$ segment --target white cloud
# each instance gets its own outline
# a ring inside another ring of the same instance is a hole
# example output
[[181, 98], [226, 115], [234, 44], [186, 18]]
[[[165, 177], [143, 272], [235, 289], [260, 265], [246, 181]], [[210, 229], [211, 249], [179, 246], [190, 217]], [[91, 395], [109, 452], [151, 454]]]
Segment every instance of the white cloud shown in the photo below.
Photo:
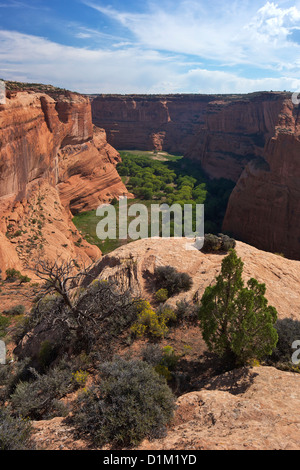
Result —
[[91, 50], [60, 45], [43, 38], [7, 31], [0, 31], [0, 67], [5, 79], [50, 83], [86, 93], [178, 93], [182, 92], [207, 93], [228, 93], [249, 92], [258, 90], [283, 89], [295, 90], [300, 89], [300, 79], [286, 76], [279, 78], [250, 79], [241, 77], [237, 74], [221, 71], [213, 71], [193, 66], [187, 71], [183, 71], [179, 56], [177, 61], [172, 57], [166, 57], [155, 51], [145, 51], [137, 47], [111, 51]]
[[173, 71], [168, 61], [155, 51], [144, 51], [138, 48], [131, 48], [116, 50], [92, 50], [61, 45], [50, 41], [44, 38], [23, 34], [16, 32], [1, 30], [0, 35], [0, 68], [5, 79], [20, 80], [48, 83], [84, 92], [101, 92], [105, 93], [122, 92], [126, 93], [143, 92], [150, 89], [160, 75], [166, 76]]
[[[295, 4], [287, 7], [285, 0], [279, 3], [267, 2], [261, 7], [262, 2], [246, 0], [230, 3], [214, 0], [209, 7], [203, 1], [187, 0], [167, 9], [153, 4], [147, 12], [142, 14], [122, 12], [98, 5], [91, 5], [100, 13], [115, 19], [132, 33], [130, 38], [121, 28], [115, 36], [114, 30], [101, 31], [77, 24], [73, 34], [90, 47], [73, 47], [60, 44], [45, 38], [6, 30], [0, 31], [0, 69], [4, 79], [49, 83], [82, 92], [91, 93], [240, 93], [262, 90], [285, 90], [296, 91], [300, 89], [300, 45], [291, 41], [291, 32], [300, 26], [300, 8]], [[103, 39], [109, 46], [99, 49]]]
[[249, 64], [263, 68], [289, 68], [294, 62], [295, 55], [300, 55], [300, 45], [291, 41], [289, 37], [294, 28], [300, 28], [300, 10], [295, 6], [288, 8], [281, 8], [277, 4], [269, 2], [259, 9], [257, 0], [250, 4], [247, 0], [236, 2], [229, 4], [215, 0], [208, 3], [197, 1], [182, 1], [167, 9], [157, 3], [150, 5], [148, 13], [138, 14], [123, 12], [91, 2], [84, 2], [99, 12], [118, 22], [135, 36], [137, 43], [147, 48], [185, 54], [195, 55], [210, 61], [221, 61], [227, 65]]

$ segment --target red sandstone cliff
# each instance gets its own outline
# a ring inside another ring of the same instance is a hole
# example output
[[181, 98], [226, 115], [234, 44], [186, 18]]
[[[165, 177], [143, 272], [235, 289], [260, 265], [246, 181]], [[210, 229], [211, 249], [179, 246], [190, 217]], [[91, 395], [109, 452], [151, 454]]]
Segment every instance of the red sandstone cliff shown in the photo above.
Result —
[[110, 143], [117, 149], [164, 150], [169, 152], [182, 153], [187, 157], [200, 163], [209, 176], [215, 178], [227, 178], [237, 181], [248, 162], [257, 156], [262, 156], [265, 143], [274, 132], [278, 117], [285, 95], [281, 93], [257, 93], [248, 95], [169, 95], [165, 96], [157, 95], [153, 96], [133, 95], [124, 96], [114, 95], [102, 95], [92, 100], [92, 110], [94, 123], [105, 129]]
[[116, 148], [120, 149], [159, 150], [164, 150], [172, 152], [185, 152], [192, 141], [195, 134], [204, 118], [206, 107], [211, 98], [207, 96], [195, 95], [176, 95], [172, 96], [148, 95], [101, 95], [92, 100], [92, 107], [93, 121], [96, 125], [105, 129], [107, 133], [108, 142]]
[[285, 99], [278, 117], [274, 135], [268, 139], [261, 159], [252, 161], [247, 165], [238, 182], [230, 198], [228, 207], [223, 226], [224, 230], [232, 232], [236, 237], [256, 246], [261, 249], [282, 253], [291, 258], [300, 259], [300, 167], [299, 163], [300, 149], [300, 133], [299, 108], [293, 105], [291, 99]]
[[34, 258], [44, 256], [55, 258], [60, 255], [65, 258], [74, 257], [86, 262], [97, 259], [101, 254], [99, 249], [84, 242], [73, 224], [71, 211], [89, 210], [98, 206], [100, 202], [111, 200], [115, 196], [123, 195], [126, 189], [116, 171], [115, 167], [120, 158], [118, 153], [106, 142], [105, 132], [100, 129], [93, 130], [90, 101], [86, 98], [69, 92], [41, 93], [36, 91], [20, 92], [7, 92], [7, 100], [5, 105], [0, 105], [0, 208], [1, 212], [0, 225], [0, 268], [3, 274], [8, 267], [26, 270]]
[[188, 158], [200, 163], [210, 178], [228, 178], [238, 183], [230, 199], [223, 230], [231, 232], [236, 238], [262, 249], [282, 253], [289, 257], [300, 259], [300, 215], [299, 202], [300, 198], [299, 133], [299, 110], [292, 103], [290, 94], [284, 93], [268, 92], [245, 95], [214, 95], [122, 96], [99, 96], [92, 101], [93, 118], [95, 123], [105, 128], [110, 142], [117, 148], [131, 149], [162, 150], [182, 153]]

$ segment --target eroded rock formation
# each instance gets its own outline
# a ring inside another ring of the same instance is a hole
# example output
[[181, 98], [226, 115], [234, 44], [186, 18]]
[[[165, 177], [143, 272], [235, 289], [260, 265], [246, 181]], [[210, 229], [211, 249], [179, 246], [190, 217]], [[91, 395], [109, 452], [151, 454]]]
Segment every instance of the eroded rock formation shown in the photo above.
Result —
[[299, 150], [300, 146], [299, 131], [299, 108], [292, 104], [291, 94], [275, 92], [244, 95], [220, 95], [116, 96], [99, 96], [92, 100], [93, 118], [95, 123], [105, 128], [108, 134], [108, 139], [116, 148], [123, 149], [165, 150], [171, 152], [179, 152], [195, 162], [199, 162], [210, 178], [227, 178], [237, 183], [230, 200], [223, 228], [237, 238], [264, 250], [282, 253], [291, 258], [300, 259], [300, 238], [299, 195], [300, 181]]
[[109, 142], [116, 148], [120, 149], [161, 150], [183, 154], [187, 157], [200, 163], [209, 176], [215, 178], [228, 178], [236, 181], [249, 161], [258, 156], [262, 156], [265, 143], [270, 136], [274, 135], [274, 131], [285, 94], [281, 93], [258, 93], [247, 95], [176, 95], [156, 96], [130, 95], [121, 96], [115, 95], [102, 95], [92, 100], [93, 122], [106, 130]]
[[93, 129], [90, 103], [87, 98], [70, 92], [62, 92], [41, 93], [37, 91], [8, 91], [6, 105], [0, 105], [0, 236], [1, 240], [0, 253], [0, 268], [3, 274], [10, 267], [26, 270], [33, 258], [43, 255], [54, 258], [60, 256], [64, 258], [75, 257], [87, 262], [97, 259], [101, 254], [99, 249], [84, 242], [72, 222], [72, 213], [95, 208], [102, 202], [106, 202], [125, 193], [126, 189], [117, 173], [115, 167], [120, 158], [118, 153], [107, 143], [104, 130]]
[[223, 226], [223, 230], [232, 232], [236, 237], [265, 250], [282, 253], [293, 259], [300, 259], [300, 160], [300, 136], [299, 107], [295, 107], [290, 99], [286, 99], [283, 104], [278, 119], [274, 134], [267, 141], [262, 158], [249, 162], [242, 174], [230, 198]]
[[[125, 289], [130, 289], [134, 295], [143, 297], [152, 302], [155, 300], [150, 293], [152, 286], [155, 293], [155, 288], [153, 284], [155, 267], [172, 265], [180, 272], [185, 272], [192, 276], [193, 286], [190, 291], [179, 294], [167, 302], [176, 307], [176, 302], [185, 299], [190, 302], [196, 294], [200, 300], [206, 287], [213, 283], [216, 276], [220, 273], [222, 260], [225, 255], [217, 254], [205, 254], [197, 250], [187, 250], [187, 243], [192, 244], [192, 240], [183, 239], [154, 239], [140, 240], [121, 247], [101, 258], [92, 268], [91, 278], [110, 279], [114, 281]], [[266, 296], [270, 304], [277, 309], [279, 318], [285, 318], [290, 317], [296, 320], [300, 320], [300, 261], [285, 259], [278, 255], [262, 251], [238, 241], [236, 247], [237, 254], [242, 258], [244, 264], [244, 278], [245, 282], [252, 277], [256, 278], [260, 282], [266, 284]], [[90, 283], [89, 278], [85, 282]]]
[[300, 436], [298, 424], [299, 420], [299, 403], [300, 399], [299, 388], [299, 374], [281, 371], [271, 367], [255, 367], [248, 369], [238, 369], [217, 377], [207, 384], [205, 389], [184, 395], [178, 399], [175, 420], [166, 437], [152, 442], [146, 441], [138, 448], [141, 450], [279, 450], [295, 450], [299, 448]]

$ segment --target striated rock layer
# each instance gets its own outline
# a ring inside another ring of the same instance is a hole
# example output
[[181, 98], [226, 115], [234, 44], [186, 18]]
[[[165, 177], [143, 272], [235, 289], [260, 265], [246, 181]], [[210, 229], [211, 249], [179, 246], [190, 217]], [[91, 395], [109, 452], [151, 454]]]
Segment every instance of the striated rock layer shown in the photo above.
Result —
[[116, 148], [120, 149], [161, 150], [183, 154], [187, 157], [200, 163], [209, 176], [216, 178], [228, 178], [236, 181], [249, 161], [255, 157], [262, 156], [265, 143], [270, 136], [274, 135], [274, 131], [285, 94], [281, 93], [256, 93], [248, 95], [120, 95], [102, 95], [92, 99], [93, 122], [106, 130], [109, 142]]
[[282, 107], [274, 133], [267, 141], [264, 149], [263, 158], [249, 162], [242, 174], [230, 198], [222, 229], [233, 233], [236, 237], [265, 250], [282, 253], [293, 259], [300, 259], [300, 160], [300, 136], [299, 107], [295, 107], [291, 100], [285, 100]]
[[245, 95], [190, 95], [144, 96], [140, 95], [120, 96], [99, 96], [92, 100], [93, 119], [95, 123], [105, 128], [108, 134], [108, 139], [116, 148], [133, 149], [160, 150], [183, 153], [186, 157], [200, 164], [210, 178], [227, 178], [237, 183], [230, 200], [222, 231], [230, 232], [234, 237], [264, 250], [282, 253], [293, 259], [300, 259], [300, 239], [299, 194], [300, 188], [299, 143], [299, 107], [293, 105], [290, 94], [277, 92], [262, 92]]
[[115, 166], [120, 159], [119, 154], [107, 143], [104, 130], [93, 128], [91, 116], [91, 105], [87, 98], [73, 93], [60, 91], [47, 94], [34, 91], [9, 92], [5, 105], [0, 105], [0, 208], [1, 212], [0, 225], [0, 268], [3, 277], [6, 270], [10, 267], [26, 270], [34, 258], [44, 255], [54, 258], [60, 255], [64, 258], [75, 257], [89, 263], [102, 255], [99, 249], [83, 241], [72, 222], [72, 213], [95, 208], [102, 202], [106, 202], [125, 193], [126, 189], [117, 173]]

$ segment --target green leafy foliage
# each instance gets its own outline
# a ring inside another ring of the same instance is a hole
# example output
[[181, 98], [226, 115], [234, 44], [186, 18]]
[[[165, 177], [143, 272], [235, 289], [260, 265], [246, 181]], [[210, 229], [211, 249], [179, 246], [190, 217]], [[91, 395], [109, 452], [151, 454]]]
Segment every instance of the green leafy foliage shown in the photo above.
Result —
[[225, 213], [229, 197], [233, 189], [235, 184], [231, 181], [224, 179], [214, 180], [210, 180], [203, 171], [200, 165], [195, 166], [195, 163], [181, 157], [174, 157], [166, 155], [165, 161], [161, 161], [142, 154], [142, 152], [133, 153], [125, 151], [121, 151], [122, 162], [117, 167], [120, 174], [129, 178], [127, 185], [129, 190], [139, 197], [146, 199], [151, 198], [161, 200], [170, 205], [177, 203], [182, 205], [187, 204], [205, 204], [205, 231], [215, 233], [221, 230], [222, 223]]
[[33, 450], [33, 446], [30, 440], [31, 436], [31, 426], [30, 422], [18, 417], [11, 416], [8, 410], [4, 408], [0, 408], [0, 450], [7, 451]]
[[28, 418], [36, 420], [45, 419], [61, 415], [62, 408], [58, 400], [68, 393], [74, 390], [76, 385], [73, 379], [72, 370], [67, 364], [62, 363], [58, 366], [51, 368], [44, 374], [40, 374], [33, 370], [31, 372], [33, 378], [28, 381], [19, 381], [16, 386], [11, 398], [11, 403], [14, 411], [24, 418]]
[[163, 288], [161, 289], [159, 289], [155, 294], [155, 298], [157, 301], [162, 303], [167, 301], [169, 297], [168, 290]]
[[215, 285], [207, 287], [202, 298], [199, 312], [200, 326], [205, 340], [210, 350], [221, 356], [226, 355], [236, 363], [245, 363], [251, 359], [260, 359], [271, 354], [277, 343], [278, 337], [274, 324], [277, 318], [276, 308], [268, 305], [268, 301], [264, 296], [266, 289], [265, 284], [259, 284], [256, 279], [250, 279], [245, 287], [242, 279], [243, 263], [234, 250], [231, 250], [229, 255], [223, 259], [221, 273], [216, 279]]
[[207, 252], [227, 252], [231, 249], [235, 248], [236, 244], [235, 240], [226, 235], [222, 234], [215, 235], [213, 234], [206, 234], [204, 240], [204, 244], [202, 250], [202, 251]]
[[142, 337], [146, 336], [155, 339], [160, 339], [164, 337], [168, 331], [168, 323], [176, 321], [176, 316], [173, 310], [168, 308], [163, 309], [157, 312], [153, 310], [149, 302], [142, 300], [137, 303], [137, 318], [136, 322], [132, 325], [131, 330], [137, 337]]
[[0, 315], [0, 338], [2, 338], [6, 336], [8, 327], [9, 327], [10, 323], [10, 319], [4, 316]]
[[166, 289], [171, 297], [172, 296], [178, 294], [181, 292], [185, 292], [190, 290], [193, 284], [192, 278], [186, 273], [181, 273], [177, 271], [174, 267], [170, 266], [161, 266], [155, 268], [155, 273], [154, 273], [156, 285], [162, 289]]
[[126, 361], [122, 359], [117, 359], [112, 362], [104, 363], [100, 368], [101, 378], [100, 383], [81, 395], [77, 403], [72, 420], [80, 436], [84, 435], [97, 445], [114, 444], [125, 447], [137, 445], [146, 437], [151, 438], [161, 436], [173, 415], [174, 407], [174, 396], [163, 378], [158, 375], [151, 366], [142, 361]]
[[31, 280], [28, 276], [24, 275], [21, 274], [21, 272], [13, 268], [9, 268], [11, 269], [6, 270], [6, 280], [9, 282], [14, 282], [18, 280], [20, 281], [20, 284], [27, 283], [29, 283]]

